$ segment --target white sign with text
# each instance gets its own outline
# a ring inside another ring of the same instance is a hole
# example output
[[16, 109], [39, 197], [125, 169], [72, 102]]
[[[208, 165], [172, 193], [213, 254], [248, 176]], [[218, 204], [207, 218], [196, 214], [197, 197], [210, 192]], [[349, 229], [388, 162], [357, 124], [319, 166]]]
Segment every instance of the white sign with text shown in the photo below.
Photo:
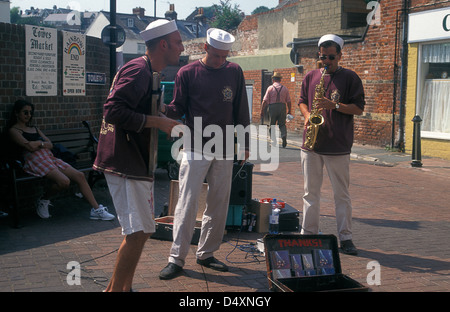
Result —
[[437, 40], [450, 39], [450, 8], [447, 8], [432, 10], [409, 14], [408, 44], [409, 43], [421, 42]]
[[57, 30], [55, 29], [31, 25], [25, 25], [26, 75], [26, 96], [57, 96]]
[[63, 63], [62, 67], [63, 71], [62, 75], [63, 79], [63, 95], [68, 96], [86, 96], [86, 60], [86, 38], [83, 34], [68, 32], [63, 32]]

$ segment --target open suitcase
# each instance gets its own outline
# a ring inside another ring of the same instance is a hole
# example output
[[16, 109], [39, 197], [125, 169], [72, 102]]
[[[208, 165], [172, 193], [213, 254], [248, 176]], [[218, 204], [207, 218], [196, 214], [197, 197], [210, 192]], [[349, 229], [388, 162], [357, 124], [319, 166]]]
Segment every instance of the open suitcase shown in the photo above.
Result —
[[[170, 195], [168, 209], [168, 215], [161, 217], [155, 219], [156, 223], [156, 231], [152, 234], [151, 238], [156, 239], [171, 241], [173, 240], [173, 225], [174, 213], [176, 205], [178, 200], [179, 190], [179, 180], [172, 180], [170, 183]], [[201, 229], [201, 221], [202, 217], [206, 204], [207, 189], [208, 185], [205, 183], [203, 183], [201, 193], [199, 200], [199, 207], [196, 219], [196, 224], [194, 229], [194, 233], [191, 242], [191, 244], [197, 245], [199, 240]]]
[[[173, 224], [174, 216], [166, 216], [164, 217], [156, 218], [156, 231], [152, 234], [152, 238], [157, 239], [171, 241], [173, 240]], [[196, 220], [196, 224], [194, 230], [193, 236], [191, 240], [191, 244], [197, 245], [200, 237], [201, 227], [201, 221]]]
[[337, 242], [335, 235], [265, 235], [264, 241], [269, 287], [272, 291], [291, 292], [339, 291], [368, 291], [368, 288], [347, 276], [342, 273]]

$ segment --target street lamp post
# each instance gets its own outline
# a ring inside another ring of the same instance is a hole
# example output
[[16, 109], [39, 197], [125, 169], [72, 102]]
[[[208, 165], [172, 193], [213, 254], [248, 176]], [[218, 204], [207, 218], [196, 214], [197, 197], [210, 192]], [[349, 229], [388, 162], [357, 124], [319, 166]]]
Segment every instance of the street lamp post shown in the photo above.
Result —
[[415, 117], [411, 120], [414, 122], [413, 137], [412, 158], [411, 166], [416, 167], [422, 167], [421, 154], [421, 142], [420, 125], [422, 120], [419, 115], [415, 115]]
[[116, 45], [117, 41], [116, 20], [116, 0], [110, 0], [110, 27], [111, 25], [110, 32], [110, 83], [112, 84], [114, 77], [115, 77], [117, 65], [116, 64]]

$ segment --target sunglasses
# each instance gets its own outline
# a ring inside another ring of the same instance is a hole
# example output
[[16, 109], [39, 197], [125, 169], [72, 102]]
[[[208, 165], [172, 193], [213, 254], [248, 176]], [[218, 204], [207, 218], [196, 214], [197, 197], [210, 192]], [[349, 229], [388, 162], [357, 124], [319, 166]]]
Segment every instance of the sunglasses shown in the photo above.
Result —
[[331, 55], [327, 56], [328, 55], [324, 55], [319, 57], [321, 60], [326, 60], [327, 58], [332, 61], [337, 57], [335, 55]]
[[32, 111], [25, 110], [21, 112], [24, 114], [25, 115], [32, 115]]

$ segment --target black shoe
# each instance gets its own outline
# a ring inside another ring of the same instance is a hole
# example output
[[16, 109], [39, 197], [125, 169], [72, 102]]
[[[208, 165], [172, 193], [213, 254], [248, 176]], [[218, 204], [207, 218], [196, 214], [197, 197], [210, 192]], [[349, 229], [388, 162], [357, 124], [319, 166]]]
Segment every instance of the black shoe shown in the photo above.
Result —
[[352, 255], [357, 255], [358, 251], [356, 247], [354, 245], [352, 241], [353, 240], [344, 240], [346, 241], [341, 241], [341, 246], [340, 250], [345, 254]]
[[282, 137], [282, 147], [285, 148], [287, 144], [287, 138], [286, 137]]
[[227, 272], [228, 270], [228, 266], [223, 263], [219, 261], [215, 258], [214, 257], [210, 257], [202, 260], [198, 259], [197, 260], [197, 264], [199, 264], [206, 267], [211, 268], [211, 269], [223, 272]]
[[162, 280], [167, 280], [172, 279], [176, 277], [182, 272], [183, 268], [173, 263], [169, 263], [165, 268], [161, 270], [159, 277]]

